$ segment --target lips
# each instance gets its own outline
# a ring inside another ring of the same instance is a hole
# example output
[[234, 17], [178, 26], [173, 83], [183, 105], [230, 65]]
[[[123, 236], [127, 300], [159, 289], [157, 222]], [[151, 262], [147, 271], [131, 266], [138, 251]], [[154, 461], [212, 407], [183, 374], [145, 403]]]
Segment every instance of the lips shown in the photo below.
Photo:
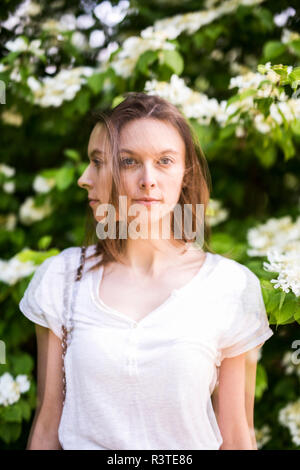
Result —
[[89, 205], [92, 206], [99, 203], [99, 200], [94, 199], [90, 199], [89, 197]]
[[161, 201], [157, 199], [151, 199], [144, 198], [142, 199], [133, 200], [133, 202], [137, 204], [141, 204], [145, 206], [151, 206], [158, 205]]
[[160, 202], [160, 199], [150, 198], [141, 198], [139, 199], [135, 199], [135, 201], [142, 202], [142, 201], [145, 202]]

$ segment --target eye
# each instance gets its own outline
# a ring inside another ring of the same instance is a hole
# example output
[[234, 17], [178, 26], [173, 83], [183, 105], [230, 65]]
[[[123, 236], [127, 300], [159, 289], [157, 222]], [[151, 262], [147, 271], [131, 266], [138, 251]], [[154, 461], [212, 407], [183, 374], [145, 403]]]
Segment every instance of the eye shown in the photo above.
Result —
[[125, 167], [129, 167], [134, 165], [130, 163], [130, 162], [136, 161], [133, 158], [127, 157], [129, 158], [125, 158], [121, 159], [121, 165]]
[[97, 169], [98, 168], [103, 164], [103, 161], [97, 159], [93, 159], [92, 161]]
[[167, 159], [168, 162], [164, 164], [169, 165], [167, 164], [172, 163], [172, 160], [168, 157], [162, 157], [161, 160], [165, 160], [166, 161]]

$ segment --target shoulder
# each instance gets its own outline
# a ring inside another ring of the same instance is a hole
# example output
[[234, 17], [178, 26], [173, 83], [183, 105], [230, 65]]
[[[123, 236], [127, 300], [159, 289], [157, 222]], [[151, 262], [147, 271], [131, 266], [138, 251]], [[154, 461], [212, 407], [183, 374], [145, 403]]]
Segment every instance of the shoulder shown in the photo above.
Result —
[[[50, 259], [56, 262], [57, 265], [62, 264], [73, 264], [80, 260], [81, 255], [82, 251], [82, 247], [80, 246], [73, 246], [64, 249], [58, 254], [51, 257]], [[86, 247], [85, 252], [85, 258], [95, 253], [95, 251], [96, 245], [90, 245]]]
[[216, 271], [220, 281], [224, 287], [230, 291], [235, 293], [242, 292], [249, 289], [256, 289], [260, 286], [260, 282], [258, 276], [246, 266], [240, 263], [235, 260], [231, 259], [219, 254], [211, 254], [212, 257], [214, 257], [217, 265]]
[[[43, 279], [47, 279], [47, 281], [54, 280], [56, 285], [59, 283], [61, 277], [65, 276], [68, 272], [70, 274], [76, 270], [79, 265], [80, 261], [81, 253], [81, 246], [73, 246], [64, 249], [59, 253], [55, 255], [49, 257], [44, 260], [36, 269], [32, 280], [31, 285], [35, 286]], [[94, 253], [95, 249], [95, 245], [87, 247], [86, 251], [85, 256], [89, 256], [90, 254]]]

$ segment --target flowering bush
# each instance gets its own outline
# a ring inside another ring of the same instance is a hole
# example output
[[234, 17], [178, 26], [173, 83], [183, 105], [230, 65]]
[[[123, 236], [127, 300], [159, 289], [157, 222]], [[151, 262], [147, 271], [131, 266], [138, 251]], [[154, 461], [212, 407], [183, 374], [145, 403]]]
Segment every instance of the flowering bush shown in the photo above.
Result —
[[96, 6], [90, 2], [65, 1], [55, 2], [9, 0], [1, 7], [0, 114], [1, 149], [0, 184], [3, 193], [0, 202], [1, 291], [2, 315], [0, 319], [0, 338], [6, 342], [6, 362], [0, 364], [0, 436], [4, 448], [22, 447], [22, 421], [30, 419], [34, 408], [36, 365], [32, 359], [36, 352], [33, 346], [34, 328], [18, 311], [18, 303], [36, 266], [65, 247], [82, 244], [86, 201], [84, 193], [77, 187], [76, 180], [85, 168], [89, 130], [85, 120], [88, 110], [117, 104], [126, 91], [143, 91], [165, 97], [180, 108], [195, 130], [206, 156], [212, 176], [213, 189], [206, 216], [212, 230], [211, 246], [218, 253], [228, 255], [248, 267], [259, 277], [270, 324], [276, 328], [276, 333], [262, 349], [257, 370], [255, 419], [258, 447], [269, 449], [299, 449], [299, 374], [295, 352], [299, 335], [300, 311], [300, 201], [299, 197], [300, 91], [300, 36], [297, 30], [296, 2], [273, 0], [207, 0], [202, 2], [153, 0], [149, 2], [103, 1]]

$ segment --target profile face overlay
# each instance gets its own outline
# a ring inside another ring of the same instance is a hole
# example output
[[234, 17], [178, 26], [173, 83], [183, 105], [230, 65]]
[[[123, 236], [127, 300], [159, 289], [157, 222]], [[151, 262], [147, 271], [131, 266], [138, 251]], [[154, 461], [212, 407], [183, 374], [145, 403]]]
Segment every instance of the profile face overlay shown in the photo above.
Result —
[[[124, 125], [119, 135], [119, 163], [121, 183], [120, 194], [126, 196], [128, 222], [138, 211], [132, 210], [137, 205], [143, 207], [137, 207], [140, 216], [139, 221], [143, 231], [143, 225], [151, 225], [151, 229], [170, 213], [178, 201], [182, 187], [185, 168], [185, 144], [177, 129], [166, 121], [149, 118], [143, 118], [131, 121]], [[99, 204], [107, 202], [111, 188], [111, 165], [107, 132], [103, 124], [97, 123], [91, 133], [88, 145], [88, 154], [90, 163], [78, 181], [78, 185], [88, 191], [88, 196], [95, 200], [90, 203], [95, 220], [99, 220], [97, 210]], [[154, 199], [150, 201], [141, 200], [145, 197]]]

